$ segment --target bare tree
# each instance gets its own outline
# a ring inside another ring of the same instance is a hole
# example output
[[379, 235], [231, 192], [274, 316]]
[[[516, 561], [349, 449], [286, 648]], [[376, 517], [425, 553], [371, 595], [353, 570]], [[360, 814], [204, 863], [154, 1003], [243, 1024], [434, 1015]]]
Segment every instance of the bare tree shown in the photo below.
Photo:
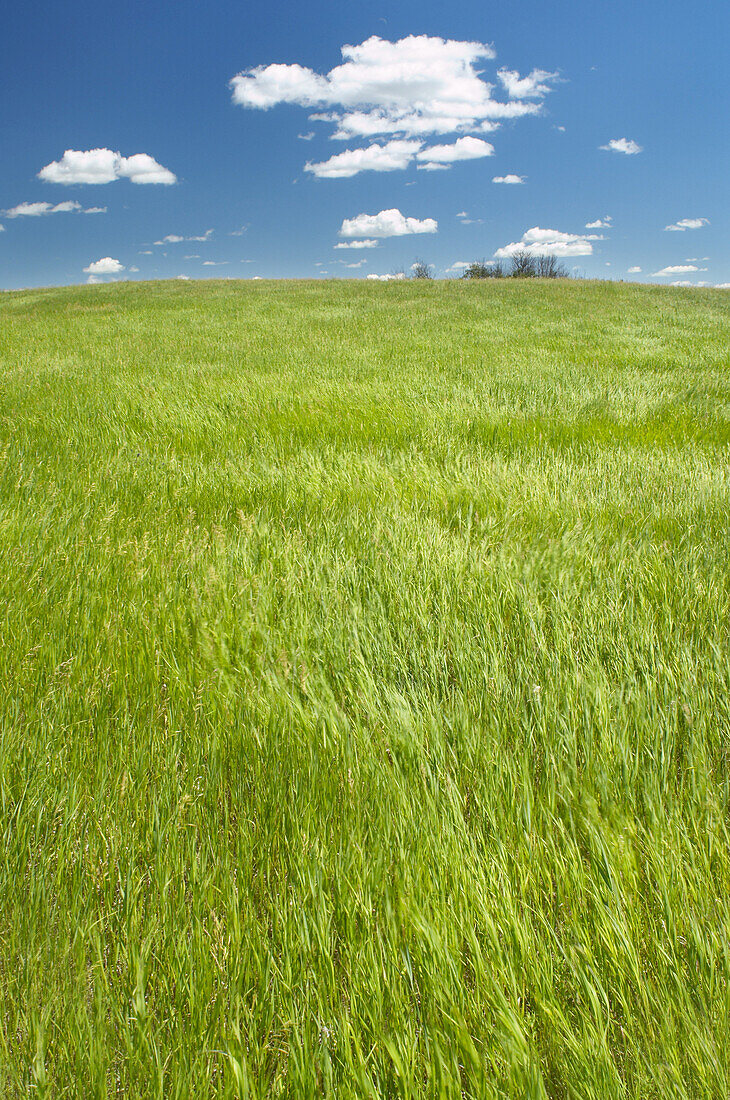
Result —
[[537, 277], [544, 278], [568, 278], [568, 272], [564, 265], [558, 262], [555, 256], [543, 254], [535, 257], [535, 273]]
[[431, 265], [420, 259], [417, 259], [413, 264], [411, 268], [412, 276], [413, 279], [429, 280], [433, 278]]
[[519, 250], [512, 255], [510, 277], [523, 278], [535, 277], [536, 273], [536, 258], [531, 254], [524, 250]]

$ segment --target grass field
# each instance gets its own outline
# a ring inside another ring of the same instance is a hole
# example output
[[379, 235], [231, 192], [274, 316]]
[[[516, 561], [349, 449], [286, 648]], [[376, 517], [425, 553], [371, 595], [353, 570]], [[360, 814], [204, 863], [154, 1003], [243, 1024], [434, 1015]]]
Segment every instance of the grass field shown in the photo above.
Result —
[[730, 450], [730, 293], [594, 283], [503, 280], [489, 283], [241, 282], [126, 284], [0, 294], [0, 827], [0, 1097], [189, 1098], [726, 1098], [730, 1089]]

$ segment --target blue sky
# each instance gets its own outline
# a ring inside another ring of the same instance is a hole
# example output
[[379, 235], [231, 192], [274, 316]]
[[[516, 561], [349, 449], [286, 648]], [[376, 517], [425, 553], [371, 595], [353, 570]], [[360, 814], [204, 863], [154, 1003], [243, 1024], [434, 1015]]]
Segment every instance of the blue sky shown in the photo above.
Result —
[[439, 276], [460, 274], [458, 265], [524, 248], [550, 251], [588, 277], [716, 285], [730, 282], [729, 155], [726, 80], [730, 14], [721, 0], [691, 6], [672, 0], [603, 0], [589, 5], [566, 0], [439, 3], [271, 3], [255, 6], [223, 0], [121, 0], [113, 5], [27, 2], [5, 13], [0, 58], [4, 156], [0, 190], [0, 288], [14, 288], [127, 278], [218, 277], [362, 277], [392, 273], [423, 257]]

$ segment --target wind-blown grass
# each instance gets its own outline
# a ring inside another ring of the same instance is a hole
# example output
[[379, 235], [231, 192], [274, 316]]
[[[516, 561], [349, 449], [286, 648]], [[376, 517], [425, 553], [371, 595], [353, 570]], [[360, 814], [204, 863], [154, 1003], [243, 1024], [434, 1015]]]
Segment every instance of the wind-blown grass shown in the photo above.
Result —
[[723, 1098], [730, 1092], [730, 790], [728, 294], [605, 284], [492, 282], [130, 284], [0, 295], [0, 681], [3, 693], [0, 751], [0, 1093], [5, 1097], [380, 1097]]

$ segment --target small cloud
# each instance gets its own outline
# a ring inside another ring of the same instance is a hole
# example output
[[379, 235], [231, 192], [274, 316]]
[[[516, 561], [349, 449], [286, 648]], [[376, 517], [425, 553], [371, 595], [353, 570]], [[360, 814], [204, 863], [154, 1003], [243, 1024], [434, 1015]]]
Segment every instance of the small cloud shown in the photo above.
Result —
[[339, 234], [346, 238], [376, 237], [383, 238], [416, 234], [428, 234], [437, 232], [438, 223], [435, 219], [429, 218], [420, 220], [413, 217], [405, 217], [396, 207], [372, 215], [360, 214], [353, 218], [343, 220]]
[[66, 201], [55, 205], [48, 202], [27, 202], [21, 203], [14, 207], [3, 211], [5, 216], [12, 218], [27, 216], [34, 217], [52, 214], [76, 212], [82, 209], [81, 204], [74, 201]]
[[104, 257], [89, 264], [89, 266], [83, 269], [85, 273], [93, 275], [105, 275], [116, 274], [124, 270], [124, 266], [116, 259], [109, 257]]
[[188, 241], [195, 242], [204, 242], [208, 241], [215, 231], [212, 229], [207, 229], [203, 235], [199, 236], [192, 236], [187, 238]]
[[340, 242], [334, 245], [334, 249], [369, 249], [378, 247], [378, 241], [373, 239], [368, 239], [364, 240], [356, 240], [344, 242]]
[[492, 178], [492, 183], [503, 184], [511, 184], [509, 185], [522, 184], [525, 182], [526, 177], [514, 174], [508, 174], [504, 176], [496, 176]]
[[525, 252], [531, 255], [550, 255], [562, 257], [589, 255], [593, 253], [592, 241], [604, 239], [601, 235], [572, 234], [552, 229], [546, 229], [536, 226], [526, 231], [520, 241], [510, 243], [495, 251], [494, 256], [498, 258], [510, 258], [517, 253]]
[[714, 288], [717, 289], [721, 289], [726, 290], [730, 289], [730, 283], [723, 283], [719, 284], [715, 284]]
[[685, 280], [680, 280], [676, 281], [672, 281], [669, 285], [673, 287], [692, 287], [696, 285], [689, 281]]
[[631, 139], [622, 138], [611, 140], [605, 145], [598, 147], [602, 150], [611, 151], [628, 155], [634, 155], [643, 151], [643, 147]]
[[691, 264], [687, 265], [680, 265], [668, 266], [651, 274], [653, 276], [659, 277], [692, 272], [697, 272], [699, 269], [694, 265]]
[[497, 75], [511, 99], [541, 98], [550, 92], [549, 82], [555, 82], [559, 77], [558, 73], [535, 69], [527, 77], [520, 77], [518, 72], [508, 70], [503, 68], [498, 71]]
[[154, 242], [155, 246], [159, 246], [163, 245], [167, 243], [180, 243], [186, 239], [180, 235], [170, 234], [159, 240]]
[[248, 226], [244, 225], [237, 230], [233, 231], [228, 235], [235, 236], [240, 236], [244, 235], [247, 230]]
[[557, 131], [563, 133], [561, 132], [566, 132], [566, 130], [565, 126], [559, 125], [555, 125], [554, 128]]
[[366, 280], [377, 281], [400, 281], [404, 280], [406, 276], [403, 272], [394, 273], [381, 275], [371, 273], [366, 276]]
[[585, 228], [591, 229], [594, 228], [612, 228], [612, 216], [606, 215], [603, 219], [599, 218], [590, 223], [586, 223]]
[[709, 261], [710, 257], [708, 256], [704, 257], [698, 258], [687, 258], [685, 262], [688, 263], [697, 263]]
[[99, 214], [106, 213], [108, 208], [106, 206], [102, 207], [92, 207], [84, 209], [81, 213], [88, 214]]
[[154, 254], [152, 250], [142, 250], [137, 253], [140, 255], [152, 255]]
[[220, 261], [216, 262], [216, 261], [207, 260], [203, 262], [202, 266], [223, 266], [227, 265], [230, 261]]
[[693, 229], [697, 229], [709, 224], [708, 218], [685, 218], [664, 227], [665, 231], [680, 232]]
[[176, 280], [186, 281], [190, 281], [190, 276], [186, 274], [180, 274], [176, 276], [175, 277]]
[[315, 136], [315, 131], [309, 131], [308, 133], [302, 134], [297, 135], [298, 139], [307, 142], [312, 140]]
[[184, 260], [190, 260], [199, 259], [201, 258], [199, 254], [190, 254], [190, 255], [183, 256]]
[[125, 157], [106, 148], [97, 148], [90, 151], [66, 150], [60, 161], [52, 162], [42, 168], [37, 177], [47, 182], [69, 185], [86, 184], [106, 184], [122, 178], [128, 178], [134, 184], [173, 184], [177, 182], [177, 177], [148, 154], [140, 153]]
[[456, 216], [458, 218], [468, 218], [468, 212], [464, 211], [457, 213]]
[[416, 159], [420, 162], [419, 167], [423, 167], [429, 170], [434, 170], [438, 167], [447, 167], [456, 162], [483, 158], [494, 154], [494, 146], [490, 143], [476, 137], [466, 136], [457, 139], [454, 143], [431, 146], [424, 149], [417, 153]]
[[404, 169], [410, 164], [422, 143], [418, 141], [394, 140], [382, 145], [374, 144], [365, 148], [348, 150], [334, 155], [324, 162], [316, 163], [307, 162], [304, 169], [319, 178], [348, 178], [365, 171], [387, 172]]
[[447, 268], [446, 271], [448, 273], [466, 270], [471, 266], [471, 262], [463, 261], [457, 261], [452, 264], [451, 267]]
[[128, 268], [128, 269], [130, 273], [137, 273], [139, 272], [139, 268], [133, 265]]
[[628, 273], [633, 274], [641, 273], [642, 269], [640, 266], [633, 266], [628, 269]]
[[339, 263], [348, 268], [353, 269], [358, 268], [364, 265], [368, 262], [367, 259], [361, 259], [360, 261], [349, 263], [345, 261], [338, 261]]

